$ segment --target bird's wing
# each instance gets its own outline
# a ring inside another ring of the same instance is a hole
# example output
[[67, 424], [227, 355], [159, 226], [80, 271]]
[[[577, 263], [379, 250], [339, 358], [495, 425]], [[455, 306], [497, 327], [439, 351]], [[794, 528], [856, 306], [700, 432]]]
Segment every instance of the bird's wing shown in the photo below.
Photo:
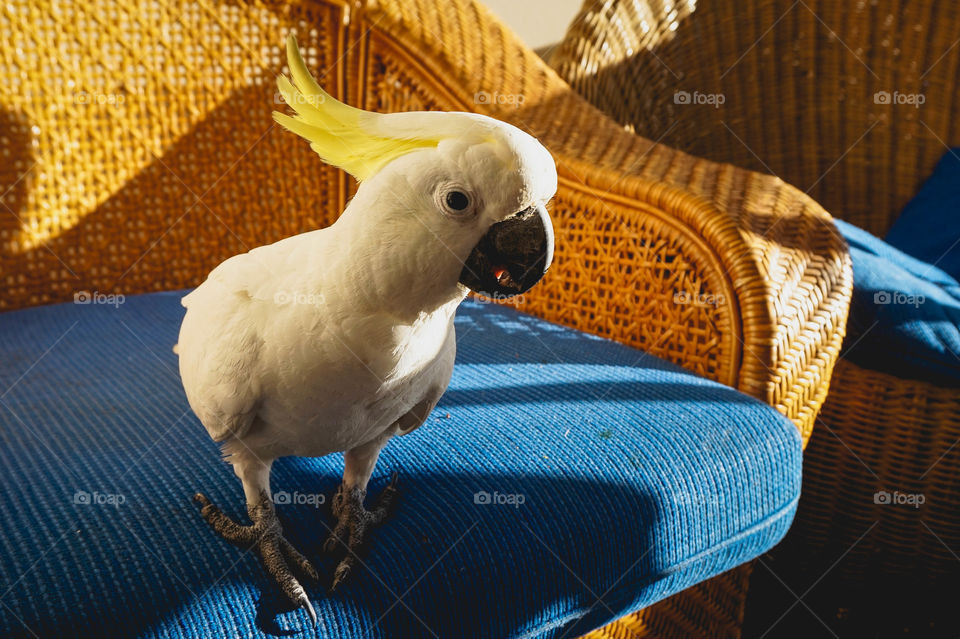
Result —
[[456, 339], [455, 334], [452, 329], [445, 335], [445, 342], [437, 362], [436, 376], [433, 383], [429, 387], [422, 400], [397, 421], [398, 432], [401, 436], [408, 434], [423, 424], [446, 390], [450, 380], [455, 360], [456, 350]]
[[184, 307], [190, 309], [198, 298], [211, 295], [214, 288], [221, 287], [217, 290], [221, 295], [226, 293], [254, 299], [269, 299], [269, 284], [276, 279], [276, 271], [284, 267], [276, 261], [283, 258], [282, 252], [274, 247], [282, 243], [289, 245], [289, 242], [282, 241], [275, 244], [256, 248], [244, 254], [236, 255], [224, 261], [211, 271], [202, 285], [182, 298], [181, 302]]
[[[183, 299], [183, 303], [188, 309], [182, 325], [177, 350], [179, 355], [181, 375], [190, 405], [215, 441], [221, 441], [231, 436], [243, 437], [254, 420], [260, 399], [260, 377], [257, 369], [263, 347], [263, 341], [256, 307], [263, 304], [252, 298], [246, 288], [231, 287], [227, 280], [211, 277], [200, 287]], [[242, 262], [234, 266], [246, 269]]]
[[261, 394], [258, 376], [253, 372], [263, 343], [255, 331], [249, 330], [237, 340], [244, 345], [238, 349], [222, 349], [203, 360], [205, 385], [197, 412], [214, 441], [222, 441], [230, 436], [241, 437], [247, 432], [255, 417]]

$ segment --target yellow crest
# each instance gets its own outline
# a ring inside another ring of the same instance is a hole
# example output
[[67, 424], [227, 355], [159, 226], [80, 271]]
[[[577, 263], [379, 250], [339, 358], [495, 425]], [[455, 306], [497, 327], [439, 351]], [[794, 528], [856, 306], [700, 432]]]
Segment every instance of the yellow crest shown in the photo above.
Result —
[[309, 141], [312, 149], [327, 163], [347, 171], [360, 182], [374, 174], [390, 161], [413, 150], [437, 146], [441, 139], [437, 137], [392, 137], [379, 132], [382, 115], [352, 107], [337, 100], [323, 90], [309, 72], [301, 56], [294, 35], [289, 35], [286, 42], [288, 62], [292, 80], [282, 75], [278, 79], [278, 88], [285, 101], [296, 113], [295, 117], [277, 112], [273, 113], [274, 120], [284, 127]]

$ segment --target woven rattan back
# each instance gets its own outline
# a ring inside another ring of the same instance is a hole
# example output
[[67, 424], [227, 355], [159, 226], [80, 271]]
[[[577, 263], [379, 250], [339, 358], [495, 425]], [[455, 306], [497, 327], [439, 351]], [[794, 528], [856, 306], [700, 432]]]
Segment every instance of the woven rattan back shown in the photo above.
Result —
[[551, 60], [562, 76], [595, 105], [641, 135], [697, 155], [774, 174], [808, 192], [831, 213], [879, 234], [885, 232], [948, 146], [960, 144], [957, 108], [960, 104], [960, 4], [952, 0], [690, 0], [680, 3], [669, 0], [588, 0]]
[[320, 4], [291, 3], [280, 8], [253, 4], [131, 0], [123, 2], [79, 2], [62, 4], [58, 10], [40, 9], [35, 3], [14, 1], [0, 11], [0, 115], [0, 219], [0, 275], [3, 279], [2, 309], [59, 300], [79, 289], [135, 291], [161, 290], [197, 284], [219, 260], [298, 232], [327, 225], [341, 209], [345, 199], [344, 174], [320, 163], [311, 151], [272, 125], [271, 110], [281, 107], [274, 82], [283, 65], [281, 42], [291, 30], [324, 44], [304, 51], [308, 64], [324, 73], [324, 83], [334, 92], [343, 80], [340, 8]]

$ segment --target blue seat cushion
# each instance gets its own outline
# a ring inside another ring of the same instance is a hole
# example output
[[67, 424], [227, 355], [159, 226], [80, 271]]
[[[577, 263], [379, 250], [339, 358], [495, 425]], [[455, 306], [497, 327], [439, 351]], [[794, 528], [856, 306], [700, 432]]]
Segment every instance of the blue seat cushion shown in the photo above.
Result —
[[854, 286], [844, 356], [857, 365], [901, 377], [923, 380], [946, 386], [960, 385], [960, 285], [954, 277], [937, 267], [906, 254], [867, 232], [841, 220], [834, 220], [849, 244], [853, 266]]
[[954, 148], [945, 153], [920, 191], [905, 207], [885, 238], [890, 245], [926, 263], [934, 265], [950, 275], [955, 280], [960, 280], [960, 148]]
[[375, 495], [395, 470], [400, 472], [400, 494], [394, 515], [378, 528], [362, 566], [336, 594], [326, 595], [334, 563], [320, 552], [332, 518], [327, 502], [342, 473], [342, 456], [279, 459], [271, 482], [287, 537], [319, 566], [323, 584], [309, 589], [320, 620], [315, 632], [303, 611], [283, 611], [256, 558], [214, 536], [190, 498], [201, 490], [233, 517], [246, 522], [240, 484], [188, 407], [172, 351], [182, 317], [181, 292], [33, 308], [0, 315], [0, 480], [5, 492], [0, 504], [0, 637], [88, 637], [255, 637], [296, 633], [325, 637], [573, 637], [743, 563], [773, 547], [790, 526], [800, 490], [801, 446], [796, 428], [774, 410], [756, 400], [638, 351], [499, 307], [467, 301], [458, 313], [459, 359], [449, 391], [423, 427], [390, 443], [382, 455], [370, 486]]

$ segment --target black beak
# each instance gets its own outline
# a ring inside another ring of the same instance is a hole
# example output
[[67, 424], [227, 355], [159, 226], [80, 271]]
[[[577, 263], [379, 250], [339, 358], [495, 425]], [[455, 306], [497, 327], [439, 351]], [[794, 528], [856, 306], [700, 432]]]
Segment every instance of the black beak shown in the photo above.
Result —
[[491, 226], [470, 254], [460, 275], [459, 282], [477, 293], [494, 299], [511, 297], [525, 292], [534, 286], [546, 273], [552, 261], [554, 246], [554, 233], [548, 213], [543, 205], [538, 205], [519, 212], [506, 219]]

